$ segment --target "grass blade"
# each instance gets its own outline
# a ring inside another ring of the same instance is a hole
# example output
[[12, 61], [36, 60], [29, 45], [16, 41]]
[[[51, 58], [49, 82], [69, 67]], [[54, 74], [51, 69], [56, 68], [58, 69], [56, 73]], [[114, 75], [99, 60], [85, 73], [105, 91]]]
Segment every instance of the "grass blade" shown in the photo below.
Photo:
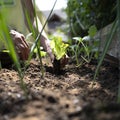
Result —
[[[33, 33], [34, 39], [35, 37], [35, 42], [33, 44], [31, 48], [29, 57], [27, 62], [24, 68], [24, 70], [23, 74], [25, 74], [25, 72], [30, 62], [30, 60], [31, 60], [34, 53], [35, 48], [37, 48], [38, 55], [40, 59], [40, 64], [42, 65], [42, 63], [41, 54], [39, 54], [40, 52], [40, 47], [39, 49], [40, 43], [40, 41], [39, 40], [46, 25], [47, 24], [50, 17], [56, 4], [57, 0], [54, 2], [54, 4], [50, 12], [48, 17], [45, 22], [42, 28], [42, 29], [39, 34], [37, 33], [36, 35], [35, 31], [34, 31], [30, 21], [30, 18], [27, 12], [25, 12], [25, 16], [26, 15], [29, 26], [31, 29]], [[33, 12], [35, 12], [36, 24], [37, 22], [36, 10]], [[42, 77], [43, 75], [43, 69], [42, 71]], [[37, 25], [36, 25], [37, 27], [39, 26]], [[44, 68], [42, 66], [40, 67]]]
[[[119, 66], [119, 80], [118, 93], [118, 97], [117, 102], [120, 103], [120, 34], [118, 34], [118, 48], [119, 48], [118, 52]], [[118, 33], [120, 33], [120, 0], [117, 0], [117, 10], [118, 24]]]
[[6, 20], [5, 14], [6, 15], [8, 13], [4, 7], [3, 5], [0, 13], [0, 38], [3, 38], [1, 39], [5, 44], [6, 48], [10, 51], [10, 55], [17, 69], [19, 75], [21, 88], [24, 90], [25, 96], [26, 94], [26, 89], [23, 79], [23, 77], [20, 63], [18, 58], [17, 55], [13, 42], [12, 38], [11, 37], [9, 32], [10, 32], [6, 23], [7, 23]]
[[35, 48], [36, 47], [39, 40], [44, 29], [46, 25], [47, 24], [50, 17], [56, 4], [57, 0], [56, 0], [52, 8], [48, 17], [43, 26], [41, 31], [38, 35], [34, 43], [31, 48], [31, 55], [32, 55]]
[[103, 61], [109, 47], [112, 41], [112, 39], [117, 29], [118, 25], [118, 23], [116, 19], [113, 24], [112, 28], [106, 40], [105, 46], [104, 47], [103, 52], [99, 61], [95, 72], [94, 79], [95, 80], [97, 76], [101, 65]]

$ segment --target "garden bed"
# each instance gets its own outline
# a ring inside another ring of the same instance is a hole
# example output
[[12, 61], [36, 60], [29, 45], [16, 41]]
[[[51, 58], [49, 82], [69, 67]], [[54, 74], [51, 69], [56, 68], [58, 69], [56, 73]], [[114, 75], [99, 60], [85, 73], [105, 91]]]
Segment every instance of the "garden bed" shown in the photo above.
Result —
[[4, 68], [0, 70], [0, 120], [120, 120], [120, 105], [116, 104], [117, 99], [117, 95], [119, 78], [119, 72], [118, 68], [112, 66], [108, 63], [104, 63], [101, 68], [99, 76], [93, 86], [93, 78], [96, 67], [96, 61], [91, 62], [90, 64], [86, 64], [80, 67], [76, 67], [74, 63], [69, 62], [59, 75], [54, 74], [53, 69], [51, 65], [48, 60], [44, 59], [43, 60], [45, 71], [44, 78], [41, 77], [40, 66], [39, 62], [36, 60], [32, 60], [27, 70], [26, 69], [24, 80], [26, 84], [28, 92], [28, 99], [24, 96], [24, 92], [20, 87], [20, 81], [17, 73], [14, 69], [10, 68]]

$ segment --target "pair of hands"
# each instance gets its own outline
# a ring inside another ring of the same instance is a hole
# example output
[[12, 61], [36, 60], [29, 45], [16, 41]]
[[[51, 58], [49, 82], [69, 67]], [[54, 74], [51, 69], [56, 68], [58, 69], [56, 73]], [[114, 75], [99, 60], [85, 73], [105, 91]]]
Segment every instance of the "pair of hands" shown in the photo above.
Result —
[[[25, 39], [24, 35], [14, 30], [12, 30], [11, 29], [10, 34], [13, 40], [14, 46], [15, 44], [16, 51], [19, 57], [19, 59], [24, 61], [28, 59], [30, 53], [30, 49], [28, 44]], [[68, 56], [64, 56], [60, 61], [61, 67], [62, 68], [67, 64], [68, 60]], [[53, 57], [53, 54], [49, 54], [49, 55], [51, 59], [51, 61], [54, 61], [55, 57]]]

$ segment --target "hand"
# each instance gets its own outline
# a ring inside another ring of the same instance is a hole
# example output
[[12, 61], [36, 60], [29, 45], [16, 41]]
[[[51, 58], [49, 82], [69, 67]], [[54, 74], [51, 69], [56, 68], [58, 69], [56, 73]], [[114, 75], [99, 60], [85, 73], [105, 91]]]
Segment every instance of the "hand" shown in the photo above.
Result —
[[42, 41], [40, 41], [42, 46], [43, 46], [44, 50], [46, 51], [50, 58], [52, 63], [54, 62], [55, 57], [53, 53], [52, 54], [52, 50], [50, 44], [50, 40], [46, 37], [42, 35], [40, 40]]
[[15, 44], [16, 51], [21, 61], [22, 59], [23, 61], [28, 59], [30, 51], [29, 47], [26, 41], [25, 42], [25, 38], [24, 35], [14, 30], [12, 30], [11, 29], [10, 34], [13, 40], [14, 46]]
[[49, 51], [47, 51], [47, 53], [49, 56], [52, 63], [54, 62], [55, 57], [51, 50]]

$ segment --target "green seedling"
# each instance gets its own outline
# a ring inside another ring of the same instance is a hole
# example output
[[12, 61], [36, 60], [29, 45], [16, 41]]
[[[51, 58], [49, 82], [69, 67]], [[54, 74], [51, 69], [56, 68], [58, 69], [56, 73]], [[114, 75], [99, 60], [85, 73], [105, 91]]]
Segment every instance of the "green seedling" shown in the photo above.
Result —
[[[48, 54], [46, 52], [42, 50], [44, 48], [40, 48], [40, 52], [39, 50], [40, 53], [39, 54], [42, 56], [40, 57], [44, 57]], [[35, 55], [36, 54], [38, 53], [37, 49], [36, 47], [34, 50]]]
[[65, 42], [63, 42], [61, 37], [53, 37], [50, 43], [50, 45], [52, 49], [53, 54], [54, 54], [56, 59], [54, 59], [53, 65], [54, 73], [59, 74], [61, 70], [61, 66], [60, 59], [64, 57], [67, 51], [67, 49], [69, 45], [64, 43]]
[[[73, 39], [75, 44], [70, 46], [70, 48], [73, 53], [77, 66], [79, 66], [83, 64], [85, 61], [85, 63], [89, 63], [93, 57], [96, 58], [98, 57], [98, 49], [99, 41], [94, 39], [94, 37], [97, 31], [96, 27], [94, 25], [90, 27], [88, 32], [88, 36], [82, 37], [84, 38], [78, 37], [74, 37]], [[81, 62], [79, 62], [79, 58], [83, 58], [81, 60]]]
[[55, 55], [57, 60], [59, 60], [66, 54], [68, 46], [70, 45], [66, 44], [63, 42], [61, 37], [53, 37], [50, 43], [50, 45], [54, 54]]

